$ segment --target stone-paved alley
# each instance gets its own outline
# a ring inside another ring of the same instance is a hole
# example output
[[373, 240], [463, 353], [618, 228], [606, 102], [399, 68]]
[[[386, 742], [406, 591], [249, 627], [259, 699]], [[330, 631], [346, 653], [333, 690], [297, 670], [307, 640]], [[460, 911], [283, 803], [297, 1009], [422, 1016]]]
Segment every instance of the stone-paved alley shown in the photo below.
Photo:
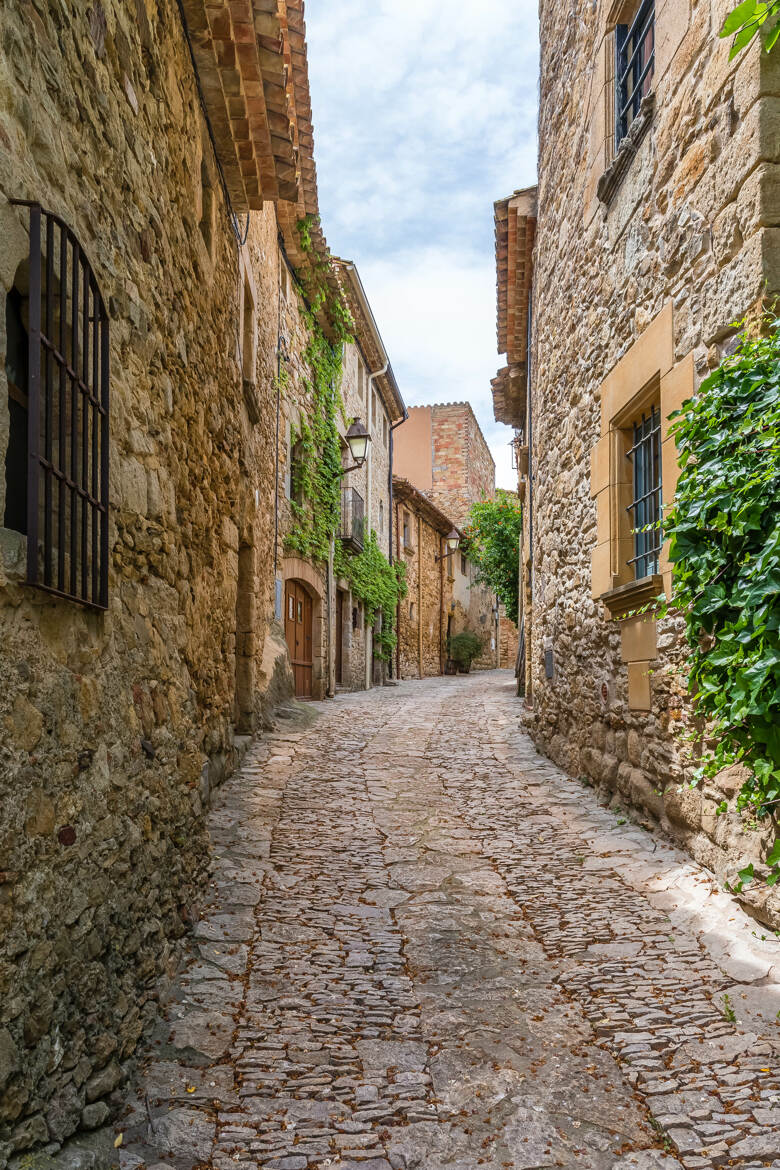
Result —
[[212, 816], [213, 882], [191, 953], [145, 1063], [140, 1089], [120, 1123], [123, 1167], [206, 1164], [226, 1168], [381, 1170], [392, 1168], [519, 1170], [536, 1167], [628, 1168], [780, 1167], [780, 942], [744, 916], [701, 868], [612, 809], [537, 754], [522, 732], [511, 675], [498, 672], [410, 683], [313, 706], [319, 717], [309, 727], [286, 723], [252, 749], [241, 772], [224, 787]]

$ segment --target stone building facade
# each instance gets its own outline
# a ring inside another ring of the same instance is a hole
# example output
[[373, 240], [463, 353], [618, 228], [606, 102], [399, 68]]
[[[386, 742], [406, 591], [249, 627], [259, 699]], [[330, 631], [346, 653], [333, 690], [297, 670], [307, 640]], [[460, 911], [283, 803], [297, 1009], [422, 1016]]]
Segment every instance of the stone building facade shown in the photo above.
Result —
[[395, 472], [423, 492], [459, 526], [465, 525], [471, 504], [483, 499], [491, 499], [495, 494], [495, 464], [471, 406], [468, 402], [411, 407], [408, 412], [408, 419], [399, 430], [396, 439]]
[[[433, 503], [460, 529], [467, 523], [470, 508], [474, 503], [495, 497], [495, 464], [470, 403], [464, 402], [409, 407], [407, 420], [399, 428], [395, 442], [394, 469], [399, 477], [404, 478]], [[453, 634], [469, 628], [483, 640], [483, 651], [474, 664], [474, 669], [492, 669], [500, 664], [500, 646], [495, 609], [495, 598], [491, 591], [477, 580], [476, 567], [462, 553], [453, 558], [453, 595], [449, 626]]]
[[424, 678], [444, 673], [448, 658], [448, 638], [466, 630], [476, 633], [482, 642], [482, 650], [471, 669], [492, 669], [500, 666], [499, 612], [494, 595], [477, 581], [475, 565], [457, 549], [450, 555], [446, 540], [456, 527], [450, 517], [407, 480], [394, 475], [393, 483], [396, 559], [406, 565], [407, 596], [399, 606], [398, 623], [397, 671], [399, 678]]
[[[276, 593], [280, 620], [284, 622], [299, 697], [320, 699], [334, 695], [337, 689], [365, 689], [383, 680], [385, 668], [373, 655], [373, 629], [366, 625], [362, 601], [353, 595], [348, 580], [334, 576], [334, 556], [315, 559], [301, 555], [290, 542], [296, 526], [295, 480], [296, 440], [314, 408], [311, 372], [306, 357], [306, 295], [291, 269], [284, 276], [283, 321], [284, 353], [282, 385], [279, 396], [280, 423], [277, 472]], [[341, 522], [332, 544], [340, 542], [349, 557], [361, 553], [372, 530], [386, 556], [390, 556], [391, 479], [390, 470], [392, 427], [404, 418], [405, 406], [355, 265], [338, 259], [333, 266], [340, 300], [349, 316], [351, 339], [344, 344], [338, 407], [335, 417], [342, 448]], [[364, 423], [370, 436], [366, 462], [354, 469], [345, 434], [355, 418]]]
[[[677, 620], [627, 616], [662, 590], [669, 591], [671, 569], [665, 554], [634, 529], [672, 502], [677, 474], [676, 449], [668, 428], [670, 415], [727, 352], [734, 324], [778, 289], [778, 229], [776, 104], [780, 81], [780, 57], [760, 55], [757, 46], [729, 62], [729, 44], [718, 37], [725, 6], [713, 0], [600, 1], [583, 9], [575, 25], [565, 5], [546, 0], [541, 3], [541, 87], [539, 186], [496, 204], [500, 350], [508, 361], [494, 382], [496, 417], [518, 428], [518, 458], [527, 519], [522, 566], [528, 724], [537, 743], [571, 773], [583, 776], [663, 826], [720, 876], [734, 879], [736, 869], [762, 855], [767, 831], [750, 829], [733, 811], [717, 817], [717, 804], [733, 797], [740, 780], [728, 774], [699, 790], [684, 786], [690, 772], [683, 739], [690, 724], [684, 649]], [[764, 890], [747, 893], [764, 917], [777, 921], [777, 897]], [[531, 288], [533, 298], [530, 354], [526, 345]]]
[[157, 981], [171, 966], [209, 868], [203, 813], [212, 791], [237, 762], [250, 736], [294, 687], [278, 595], [287, 578], [325, 590], [315, 565], [285, 565], [278, 485], [284, 482], [280, 363], [289, 365], [299, 410], [305, 409], [305, 363], [313, 324], [334, 340], [348, 307], [319, 226], [302, 1], [209, 5], [202, 0], [76, 0], [66, 7], [13, 0], [3, 7], [0, 53], [0, 460], [0, 642], [5, 683], [0, 714], [0, 1160], [101, 1122], [140, 1036], [154, 1015]]
[[396, 559], [406, 565], [407, 596], [400, 602], [397, 623], [398, 644], [396, 650], [397, 678], [425, 678], [443, 674], [447, 657], [446, 637], [452, 623], [455, 565], [455, 557], [446, 557], [447, 550], [446, 539], [453, 527], [452, 521], [421, 492], [406, 480], [396, 476], [393, 482]]

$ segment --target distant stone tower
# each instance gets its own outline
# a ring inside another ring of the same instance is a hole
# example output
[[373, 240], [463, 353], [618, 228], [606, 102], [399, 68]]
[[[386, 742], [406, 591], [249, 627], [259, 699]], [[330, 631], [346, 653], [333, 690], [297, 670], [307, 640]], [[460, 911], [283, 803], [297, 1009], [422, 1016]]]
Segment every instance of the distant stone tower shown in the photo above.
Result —
[[466, 401], [409, 408], [409, 419], [395, 432], [394, 463], [395, 473], [407, 480], [428, 497], [459, 526], [465, 525], [470, 507], [477, 501], [495, 496], [495, 464], [470, 404]]

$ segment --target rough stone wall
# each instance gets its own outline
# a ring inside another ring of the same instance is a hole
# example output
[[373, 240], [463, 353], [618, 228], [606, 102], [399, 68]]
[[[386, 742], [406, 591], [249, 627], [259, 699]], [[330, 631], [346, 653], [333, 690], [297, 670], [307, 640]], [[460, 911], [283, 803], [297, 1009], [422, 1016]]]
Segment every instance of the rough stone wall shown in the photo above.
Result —
[[372, 415], [370, 430], [372, 436], [367, 467], [370, 478], [370, 522], [379, 539], [382, 550], [387, 556], [389, 547], [388, 525], [389, 509], [390, 436], [389, 420], [378, 388], [373, 396]]
[[[591, 553], [596, 543], [596, 507], [590, 497], [590, 453], [600, 434], [598, 387], [615, 364], [670, 299], [673, 303], [675, 361], [693, 352], [697, 379], [720, 360], [733, 323], [778, 284], [778, 171], [777, 96], [780, 92], [780, 55], [761, 59], [757, 47], [728, 63], [729, 44], [717, 38], [725, 7], [714, 0], [665, 0], [657, 5], [655, 115], [608, 212], [596, 197], [596, 182], [610, 159], [598, 105], [610, 88], [604, 74], [607, 1], [583, 6], [576, 22], [560, 0], [543, 0], [541, 7], [541, 78], [539, 215], [535, 265], [533, 425], [533, 629], [529, 651], [535, 705], [530, 725], [537, 743], [570, 772], [586, 776], [663, 823], [699, 859], [723, 877], [759, 854], [768, 834], [746, 831], [734, 813], [716, 818], [716, 802], [735, 791], [733, 777], [699, 791], [679, 788], [685, 773], [681, 745], [689, 717], [684, 692], [685, 657], [674, 622], [660, 622], [651, 712], [629, 711], [618, 627], [590, 597]], [[554, 651], [554, 678], [546, 678], [544, 652], [548, 638]]]
[[[412, 549], [405, 549], [401, 539], [399, 557], [406, 563], [408, 592], [400, 607], [400, 618], [398, 631], [400, 678], [434, 677], [441, 674], [444, 657], [444, 640], [447, 620], [453, 597], [453, 583], [434, 558], [440, 551], [441, 534], [416, 512], [412, 501], [396, 501], [395, 507], [397, 531], [403, 533], [403, 510], [410, 512], [413, 543]], [[422, 634], [422, 660], [420, 654], [420, 627]], [[414, 605], [414, 618], [409, 608]]]
[[454, 608], [450, 610], [452, 616], [451, 631], [453, 635], [468, 630], [475, 633], [482, 641], [482, 650], [472, 665], [472, 670], [495, 669], [498, 662], [495, 637], [495, 625], [492, 612], [494, 596], [488, 587], [476, 581], [475, 565], [466, 560], [466, 574], [462, 573], [461, 553], [456, 553], [452, 560], [453, 579], [452, 583]]
[[[102, 615], [23, 586], [24, 537], [0, 528], [0, 638], [4, 680], [0, 712], [0, 1157], [99, 1123], [107, 1115], [102, 1100], [114, 1087], [154, 1009], [158, 977], [175, 963], [177, 944], [208, 871], [203, 811], [211, 790], [235, 764], [244, 741], [235, 735], [239, 604], [253, 621], [240, 640], [250, 707], [262, 719], [269, 696], [287, 694], [288, 680], [273, 614], [273, 485], [276, 323], [276, 222], [272, 206], [254, 216], [243, 262], [253, 273], [259, 318], [255, 386], [261, 421], [250, 423], [242, 381], [239, 252], [217, 182], [211, 255], [201, 232], [201, 158], [213, 165], [175, 0], [154, 5], [76, 0], [65, 8], [38, 1], [4, 5], [0, 46], [0, 294], [3, 302], [27, 253], [26, 217], [6, 201], [30, 197], [64, 217], [88, 254], [111, 316], [111, 479], [109, 610]], [[4, 457], [8, 428], [4, 312], [0, 313], [0, 449]]]
[[471, 407], [469, 403], [436, 404], [431, 410], [433, 453], [432, 487], [426, 492], [439, 508], [459, 526], [465, 524], [471, 505], [484, 498], [493, 498], [495, 491], [495, 465]]
[[503, 669], [515, 669], [517, 658], [519, 639], [518, 627], [506, 617], [502, 607], [499, 622], [499, 666]]
[[[360, 393], [358, 375], [358, 363], [361, 359], [356, 345], [352, 343], [345, 347], [341, 393], [345, 416], [338, 422], [344, 435], [352, 418], [360, 417], [373, 437], [369, 447], [369, 458], [361, 469], [351, 472], [344, 479], [344, 484], [357, 490], [364, 501], [367, 535], [371, 527], [376, 532], [380, 547], [387, 557], [389, 553], [389, 527], [390, 503], [387, 460], [383, 459], [381, 425], [378, 436], [367, 415], [366, 392]], [[349, 592], [348, 601], [351, 615], [353, 607], [358, 609], [358, 629], [353, 629], [350, 619], [349, 627], [345, 632], [344, 686], [352, 690], [365, 689], [367, 676], [367, 655], [373, 639], [373, 628], [365, 626], [363, 605]], [[344, 459], [352, 462], [347, 450]], [[342, 585], [347, 588], [348, 583], [344, 581]]]
[[[284, 578], [284, 559], [296, 560], [299, 555], [287, 540], [298, 524], [291, 502], [293, 448], [302, 423], [311, 418], [315, 406], [310, 365], [306, 355], [311, 334], [305, 304], [297, 282], [292, 278], [283, 285], [281, 296], [281, 324], [286, 356], [281, 365], [278, 489], [279, 507], [277, 553], [277, 577]], [[305, 582], [314, 600], [315, 614], [319, 613], [321, 620], [315, 623], [313, 654], [314, 697], [320, 699], [327, 695], [334, 666], [336, 630], [335, 580], [330, 599], [327, 590], [328, 567], [326, 563], [308, 560], [309, 569]], [[352, 347], [348, 347], [345, 355], [342, 394], [346, 415], [357, 414], [355, 399], [357, 395]], [[367, 489], [366, 470], [344, 476], [343, 486], [355, 486], [365, 500]], [[360, 679], [356, 649], [349, 654], [350, 671], [354, 668], [354, 679]], [[276, 320], [277, 295], [274, 291], [269, 320]], [[273, 250], [277, 267], [283, 261], [275, 245], [269, 245]], [[342, 435], [347, 429], [340, 414], [336, 419]]]

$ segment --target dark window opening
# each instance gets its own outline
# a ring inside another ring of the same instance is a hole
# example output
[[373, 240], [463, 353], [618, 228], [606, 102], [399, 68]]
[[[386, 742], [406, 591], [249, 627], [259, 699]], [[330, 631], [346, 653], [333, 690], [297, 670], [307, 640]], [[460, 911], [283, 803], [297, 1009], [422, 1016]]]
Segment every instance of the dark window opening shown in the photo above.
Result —
[[635, 423], [633, 430], [633, 445], [627, 454], [633, 464], [633, 500], [628, 510], [631, 517], [635, 555], [628, 563], [634, 567], [636, 580], [659, 573], [660, 552], [663, 540], [662, 527], [662, 482], [660, 409], [653, 405], [648, 416], [643, 412], [641, 420]]
[[468, 572], [468, 567], [466, 555], [461, 554], [461, 571], [462, 575], [466, 576]]
[[206, 162], [204, 158], [201, 162], [201, 215], [199, 227], [203, 240], [209, 254], [213, 259], [213, 254], [215, 223], [215, 194]]
[[7, 341], [5, 367], [8, 386], [9, 433], [5, 462], [5, 495], [4, 526], [26, 536], [27, 532], [27, 444], [28, 422], [28, 360], [29, 340], [24, 321], [24, 299], [18, 288], [13, 287], [6, 298], [6, 331]]
[[403, 540], [404, 548], [411, 550], [412, 548], [410, 516], [408, 512], [403, 512]]
[[631, 24], [618, 24], [615, 31], [616, 53], [616, 87], [615, 136], [617, 149], [628, 133], [634, 118], [638, 115], [643, 98], [650, 92], [655, 64], [654, 47], [655, 0], [642, 0]]
[[9, 344], [6, 358], [12, 436], [6, 456], [6, 523], [27, 535], [27, 583], [94, 608], [108, 607], [109, 367], [109, 322], [93, 271], [74, 234], [59, 217], [33, 203], [17, 204], [29, 209], [30, 248], [23, 297], [19, 278], [6, 303]]
[[244, 285], [243, 304], [242, 339], [242, 363], [244, 379], [249, 382], [254, 382], [256, 377], [255, 313], [255, 305], [251, 287], [248, 278], [245, 277]]
[[290, 454], [290, 499], [300, 506], [304, 503], [303, 483], [304, 467], [304, 452], [302, 440], [298, 440], [293, 444]]

